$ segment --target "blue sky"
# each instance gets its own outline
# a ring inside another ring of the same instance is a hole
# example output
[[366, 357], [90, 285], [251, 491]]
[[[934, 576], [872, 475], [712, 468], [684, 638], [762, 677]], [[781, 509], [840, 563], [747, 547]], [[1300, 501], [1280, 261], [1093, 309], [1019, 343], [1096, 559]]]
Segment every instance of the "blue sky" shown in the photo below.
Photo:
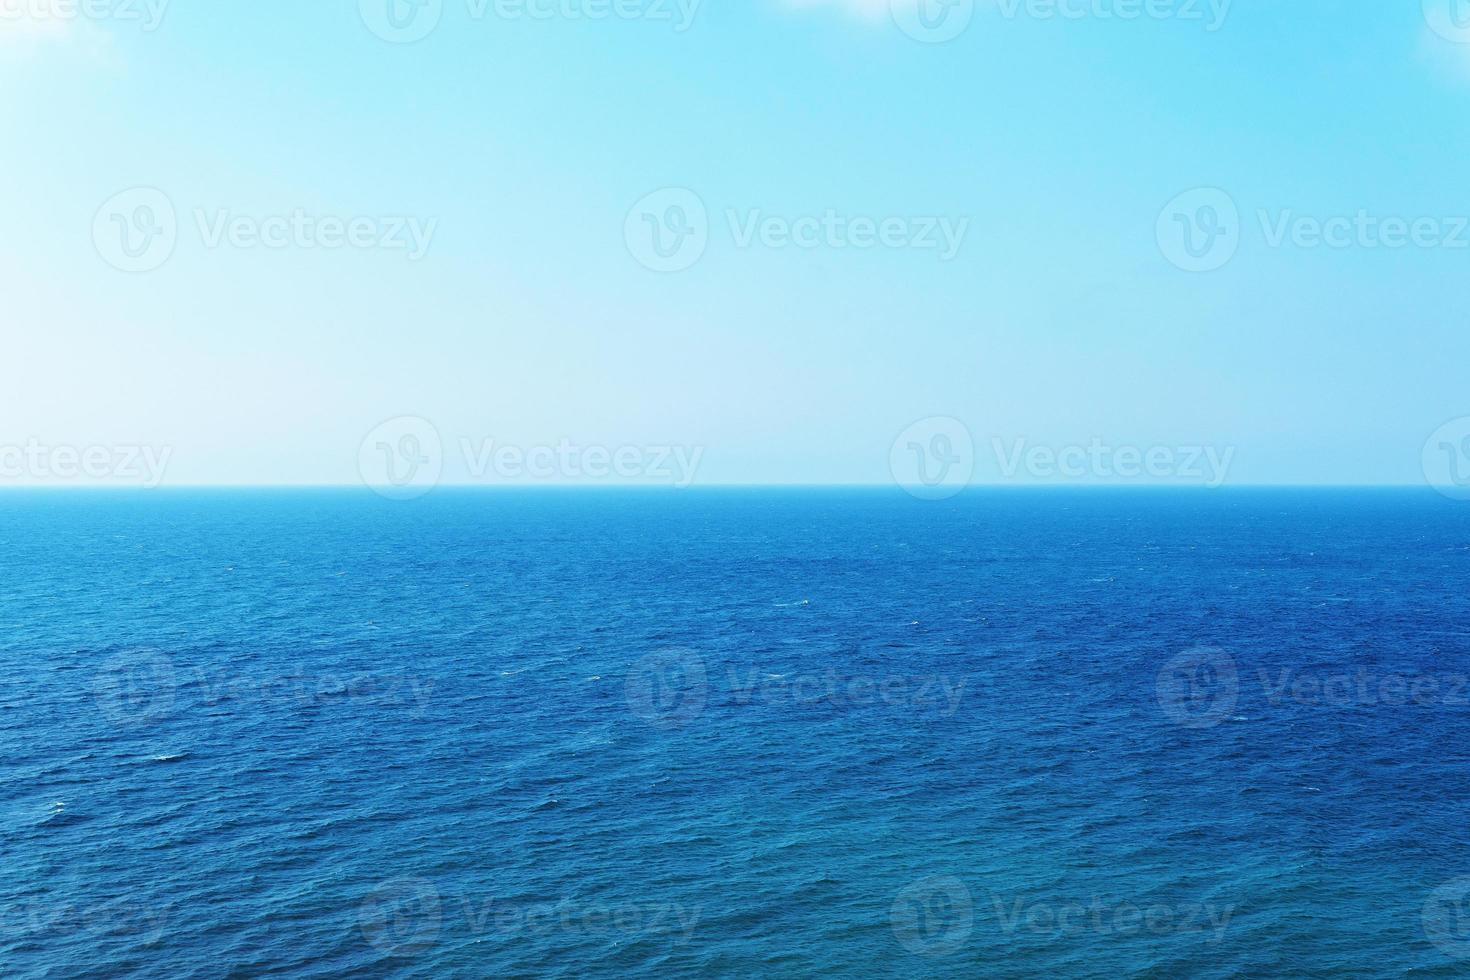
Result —
[[[444, 441], [443, 480], [468, 480], [462, 444], [699, 447], [701, 482], [888, 482], [895, 436], [931, 416], [961, 420], [974, 438], [974, 480], [999, 480], [995, 445], [1228, 448], [1231, 483], [1422, 483], [1426, 438], [1470, 412], [1470, 236], [1455, 220], [1470, 213], [1470, 31], [1456, 35], [1450, 4], [1153, 0], [1152, 13], [1125, 20], [1129, 0], [1062, 0], [1065, 17], [1040, 0], [979, 0], [957, 37], [931, 44], [899, 28], [915, 12], [877, 0], [683, 2], [620, 0], [621, 18], [586, 0], [443, 0], [432, 30], [415, 43], [391, 43], [369, 29], [381, 0], [246, 4], [172, 0], [151, 25], [144, 0], [97, 0], [89, 14], [59, 15], [42, 0], [0, 0], [0, 260], [8, 371], [0, 394], [1, 444], [167, 446], [171, 483], [351, 483], [360, 479], [360, 447], [374, 426], [402, 415], [430, 420]], [[119, 269], [108, 203], [141, 187], [162, 193], [177, 222], [168, 256], [140, 272]], [[636, 228], [670, 227], [661, 197], [647, 224], [634, 205], [669, 188], [702, 206], [702, 253], [655, 272]], [[1164, 232], [1223, 195], [1238, 211], [1234, 235], [1196, 271]], [[286, 230], [292, 217], [359, 225], [361, 246], [341, 246], [329, 232]], [[1419, 242], [1386, 246], [1382, 222], [1419, 223]], [[1321, 244], [1312, 229], [1335, 222], [1345, 245]], [[891, 231], [889, 244], [864, 240], [863, 223]], [[1052, 481], [1032, 468], [1010, 479]]]

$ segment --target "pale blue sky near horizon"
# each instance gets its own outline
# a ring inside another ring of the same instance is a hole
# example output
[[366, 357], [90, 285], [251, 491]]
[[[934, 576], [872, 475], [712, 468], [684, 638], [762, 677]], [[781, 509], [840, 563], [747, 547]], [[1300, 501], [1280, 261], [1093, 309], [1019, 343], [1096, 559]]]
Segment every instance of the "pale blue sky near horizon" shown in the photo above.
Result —
[[[146, 0], [94, 0], [109, 17], [35, 17], [37, 0], [0, 0], [0, 308], [10, 361], [0, 399], [0, 444], [168, 446], [170, 484], [355, 483], [363, 439], [386, 418], [428, 418], [445, 440], [444, 480], [464, 480], [461, 444], [700, 447], [699, 483], [885, 483], [898, 433], [928, 416], [960, 419], [975, 437], [978, 481], [994, 479], [995, 446], [1211, 447], [1231, 451], [1231, 484], [1422, 484], [1425, 441], [1445, 423], [1470, 415], [1470, 233], [1456, 220], [1470, 214], [1470, 38], [1444, 29], [1456, 0], [1386, 4], [1234, 0], [1212, 26], [1210, 0], [1154, 0], [1169, 16], [1120, 20], [1117, 0], [1061, 0], [1078, 18], [1040, 16], [1007, 0], [980, 0], [967, 29], [946, 43], [923, 43], [898, 28], [883, 0], [704, 0], [685, 31], [662, 19], [474, 15], [474, 0], [444, 0], [436, 28], [413, 44], [388, 43], [367, 27], [358, 0], [250, 5], [171, 0], [153, 31], [123, 15]], [[371, 221], [384, 235], [402, 218], [433, 229], [420, 258], [403, 249], [209, 244], [217, 221], [294, 214]], [[831, 213], [920, 230], [939, 218], [965, 230], [952, 258], [930, 248], [741, 243], [741, 227], [765, 217], [796, 224]], [[93, 229], [100, 208], [134, 187], [160, 190], [177, 214], [177, 240], [166, 260], [141, 272], [116, 269]], [[635, 203], [668, 187], [692, 193], [707, 211], [707, 248], [689, 267], [653, 272], [625, 232]], [[1238, 207], [1238, 246], [1215, 269], [1188, 272], [1161, 237], [1172, 200], [1204, 187]], [[1386, 247], [1378, 230], [1338, 248], [1272, 230], [1357, 216], [1428, 223], [1423, 244]], [[679, 10], [676, 0], [622, 0], [631, 11]], [[586, 0], [527, 0], [542, 9], [586, 10]]]

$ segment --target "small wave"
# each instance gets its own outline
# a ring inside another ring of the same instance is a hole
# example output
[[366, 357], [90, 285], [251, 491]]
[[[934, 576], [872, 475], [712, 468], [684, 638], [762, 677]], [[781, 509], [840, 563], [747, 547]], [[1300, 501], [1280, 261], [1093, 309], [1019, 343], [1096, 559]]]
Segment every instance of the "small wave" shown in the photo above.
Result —
[[188, 752], [180, 752], [182, 753], [164, 754], [155, 755], [151, 757], [151, 761], [162, 763], [170, 763], [180, 761], [187, 757]]

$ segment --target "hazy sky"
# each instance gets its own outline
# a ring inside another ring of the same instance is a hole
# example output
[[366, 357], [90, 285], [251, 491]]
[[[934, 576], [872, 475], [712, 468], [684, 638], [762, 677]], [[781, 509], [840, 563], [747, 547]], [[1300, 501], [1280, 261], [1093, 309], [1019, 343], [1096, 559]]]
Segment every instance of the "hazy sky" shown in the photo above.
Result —
[[[1120, 447], [1154, 451], [1167, 481], [1192, 448], [1212, 451], [1232, 483], [1422, 482], [1426, 439], [1470, 411], [1470, 181], [1470, 3], [1313, 0], [951, 0], [611, 0], [277, 0], [253, 4], [195, 0], [0, 0], [0, 313], [8, 364], [0, 394], [0, 445], [54, 454], [56, 447], [167, 450], [167, 483], [354, 483], [373, 452], [413, 455], [402, 415], [427, 420], [441, 441], [433, 473], [452, 483], [514, 473], [515, 456], [487, 464], [498, 446], [545, 456], [557, 478], [578, 479], [577, 452], [698, 453], [698, 482], [886, 482], [904, 452], [952, 449], [950, 418], [972, 437], [974, 480], [1068, 481], [1038, 458], [1004, 469], [1038, 446], [1083, 464], [1074, 477], [1107, 480]], [[43, 478], [29, 462], [0, 482]]]

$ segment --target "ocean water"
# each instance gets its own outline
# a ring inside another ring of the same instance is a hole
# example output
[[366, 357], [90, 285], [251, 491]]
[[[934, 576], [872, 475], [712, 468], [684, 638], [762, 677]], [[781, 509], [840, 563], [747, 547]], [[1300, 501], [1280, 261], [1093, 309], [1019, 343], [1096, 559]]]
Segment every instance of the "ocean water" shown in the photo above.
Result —
[[353, 491], [8, 492], [0, 499], [0, 975], [11, 977], [1008, 976], [1467, 976], [1470, 963], [1470, 508], [1425, 491], [976, 491], [939, 503], [878, 490], [440, 492], [408, 504]]

